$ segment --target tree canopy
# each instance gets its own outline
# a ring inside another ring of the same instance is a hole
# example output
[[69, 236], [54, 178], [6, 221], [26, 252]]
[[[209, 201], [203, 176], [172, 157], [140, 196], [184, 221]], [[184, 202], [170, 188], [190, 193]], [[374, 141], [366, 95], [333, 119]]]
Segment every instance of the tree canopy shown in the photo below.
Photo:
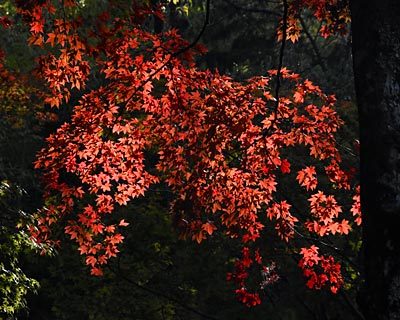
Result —
[[[5, 38], [16, 40], [4, 45], [1, 65], [0, 108], [6, 138], [4, 148], [18, 143], [14, 133], [32, 142], [26, 159], [3, 153], [4, 168], [15, 166], [15, 174], [3, 169], [2, 185], [24, 191], [22, 206], [0, 194], [5, 203], [3, 232], [8, 261], [0, 273], [6, 283], [17, 277], [18, 297], [5, 297], [2, 313], [12, 315], [25, 304], [23, 297], [28, 290], [36, 290], [38, 284], [17, 267], [17, 256], [23, 253], [27, 263], [41, 260], [26, 250], [30, 248], [45, 254], [59, 252], [58, 257], [33, 263], [53, 264], [56, 258], [58, 267], [49, 267], [52, 280], [31, 267], [31, 272], [44, 286], [43, 294], [53, 301], [55, 308], [49, 312], [68, 319], [68, 311], [59, 302], [70, 296], [64, 291], [52, 293], [49, 285], [55, 280], [63, 291], [82, 276], [68, 275], [68, 282], [57, 272], [57, 268], [79, 270], [86, 264], [94, 278], [86, 277], [77, 288], [86, 292], [92, 286], [99, 296], [129, 305], [141, 300], [134, 312], [129, 308], [118, 311], [122, 318], [140, 314], [139, 318], [179, 319], [179, 312], [188, 312], [193, 316], [214, 318], [216, 304], [209, 305], [206, 300], [216, 297], [235, 310], [226, 300], [229, 289], [244, 306], [255, 307], [254, 318], [263, 313], [260, 304], [273, 303], [274, 290], [293, 290], [293, 297], [307, 288], [325, 292], [321, 310], [308, 307], [307, 300], [300, 302], [303, 309], [295, 319], [304, 317], [304, 310], [316, 318], [337, 312], [327, 301], [346, 304], [345, 312], [355, 318], [362, 317], [354, 298], [360, 284], [359, 252], [361, 240], [360, 227], [362, 222], [358, 165], [358, 141], [352, 81], [342, 76], [347, 72], [351, 78], [349, 39], [350, 11], [348, 1], [271, 1], [263, 5], [256, 1], [242, 3], [238, 1], [117, 1], [5, 1], [0, 22]], [[190, 280], [189, 256], [195, 255], [202, 248], [200, 265], [210, 259], [214, 274]], [[114, 281], [123, 283], [121, 291], [133, 287], [145, 295], [146, 300], [120, 294]], [[88, 309], [83, 312], [92, 318], [110, 318], [114, 312], [110, 310]], [[164, 282], [174, 289], [168, 294], [162, 293]], [[5, 292], [17, 290], [5, 283]], [[76, 301], [76, 311], [83, 307], [83, 302]], [[97, 285], [108, 282], [103, 292]], [[226, 310], [219, 317], [232, 317]], [[343, 64], [330, 67], [339, 58]], [[25, 171], [27, 179], [17, 179]], [[148, 295], [158, 298], [149, 302]], [[210, 281], [215, 277], [216, 289]], [[203, 38], [209, 49], [200, 43]]]

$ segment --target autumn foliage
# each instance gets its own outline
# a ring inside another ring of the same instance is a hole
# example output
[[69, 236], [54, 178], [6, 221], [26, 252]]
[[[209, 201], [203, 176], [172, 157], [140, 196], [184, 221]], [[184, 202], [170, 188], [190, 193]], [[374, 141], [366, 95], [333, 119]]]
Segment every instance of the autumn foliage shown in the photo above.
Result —
[[[266, 226], [273, 226], [278, 237], [295, 248], [308, 287], [318, 289], [327, 287], [335, 293], [342, 285], [341, 265], [330, 255], [325, 255], [314, 245], [299, 248], [296, 238], [317, 238], [332, 235], [347, 235], [361, 220], [359, 193], [351, 174], [344, 169], [335, 136], [343, 122], [335, 110], [335, 96], [325, 94], [314, 83], [285, 68], [271, 71], [242, 83], [223, 75], [196, 67], [195, 56], [205, 50], [199, 45], [192, 47], [173, 30], [160, 34], [152, 34], [140, 26], [148, 14], [159, 14], [146, 7], [136, 7], [135, 14], [124, 18], [110, 18], [106, 12], [98, 17], [98, 25], [87, 27], [79, 17], [68, 19], [49, 1], [28, 1], [18, 7], [30, 29], [30, 44], [41, 48], [46, 53], [37, 58], [37, 75], [46, 85], [45, 102], [56, 109], [71, 103], [71, 94], [80, 97], [72, 109], [70, 118], [48, 137], [46, 147], [39, 152], [35, 165], [45, 185], [45, 206], [37, 213], [37, 224], [29, 229], [38, 243], [58, 244], [51, 233], [53, 225], [62, 225], [66, 233], [77, 245], [94, 275], [99, 275], [110, 258], [115, 257], [124, 238], [122, 230], [134, 216], [117, 221], [112, 213], [137, 197], [143, 197], [148, 189], [159, 183], [166, 183], [175, 196], [170, 206], [174, 222], [182, 237], [201, 242], [218, 231], [243, 243], [242, 257], [238, 259], [227, 278], [237, 286], [236, 294], [244, 304], [251, 306], [261, 303], [258, 291], [279, 280], [276, 264], [264, 258], [259, 243], [273, 236]], [[315, 10], [317, 17], [329, 22], [326, 28], [339, 28], [345, 18], [340, 10], [334, 15], [320, 5], [322, 1], [303, 1]], [[250, 267], [259, 269], [264, 279], [258, 288], [251, 290], [246, 285]], [[297, 183], [300, 200], [291, 201], [291, 190], [286, 190], [288, 180]], [[94, 88], [89, 86], [91, 76], [95, 71], [103, 84]], [[301, 163], [292, 155], [298, 152], [308, 152], [308, 163]], [[277, 76], [282, 81], [279, 102], [274, 94]], [[300, 211], [293, 204], [302, 200], [309, 208], [307, 212]], [[74, 1], [64, 1], [64, 11], [74, 6]], [[353, 207], [339, 203], [345, 199], [354, 201]]]
[[[333, 34], [338, 34], [345, 35], [348, 31], [348, 26], [350, 21], [349, 2], [348, 0], [296, 0], [292, 1], [288, 1], [288, 12], [287, 21], [286, 39], [295, 42], [298, 40], [303, 29], [301, 21], [301, 16], [304, 11], [310, 12], [320, 24], [318, 32], [322, 37], [326, 38]], [[283, 35], [282, 28], [278, 30], [278, 39], [282, 39]], [[281, 25], [284, 23], [281, 20]]]

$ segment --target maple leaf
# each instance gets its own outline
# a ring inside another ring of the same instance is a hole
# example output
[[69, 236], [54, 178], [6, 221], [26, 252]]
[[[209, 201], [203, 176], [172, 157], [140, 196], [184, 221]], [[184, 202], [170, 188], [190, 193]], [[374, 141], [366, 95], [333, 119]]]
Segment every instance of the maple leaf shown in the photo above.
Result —
[[119, 226], [127, 226], [130, 224], [126, 222], [125, 221], [123, 218], [121, 221], [120, 219]]
[[215, 225], [211, 223], [208, 222], [202, 225], [202, 229], [209, 235], [210, 235], [217, 229]]
[[35, 21], [31, 23], [31, 26], [30, 31], [35, 34], [42, 33], [43, 31], [44, 26], [44, 22], [42, 21]]
[[87, 256], [86, 259], [86, 264], [91, 266], [94, 267], [97, 262], [97, 259], [93, 256]]
[[298, 171], [297, 179], [301, 186], [303, 186], [308, 190], [314, 190], [317, 186], [316, 171], [314, 166], [310, 166]]
[[91, 227], [95, 235], [96, 234], [103, 233], [104, 229], [104, 225], [100, 224], [93, 224]]
[[48, 33], [47, 35], [48, 37], [46, 41], [46, 43], [50, 43], [51, 46], [55, 46], [54, 45], [56, 38], [56, 34], [54, 33]]
[[124, 238], [121, 234], [116, 234], [114, 235], [110, 238], [109, 242], [114, 245], [122, 242]]
[[293, 94], [294, 100], [294, 102], [299, 103], [303, 103], [304, 101], [304, 93], [299, 91], [295, 91], [294, 96]]
[[91, 270], [91, 274], [95, 276], [101, 276], [103, 275], [103, 271], [100, 268], [96, 267], [92, 267]]
[[285, 160], [282, 160], [280, 167], [282, 173], [290, 173], [290, 164], [288, 160], [284, 159]]

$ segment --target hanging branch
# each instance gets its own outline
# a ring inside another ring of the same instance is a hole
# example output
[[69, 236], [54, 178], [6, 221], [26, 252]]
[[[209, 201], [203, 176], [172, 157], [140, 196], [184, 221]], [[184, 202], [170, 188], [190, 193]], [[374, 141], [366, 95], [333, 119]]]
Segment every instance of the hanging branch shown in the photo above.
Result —
[[205, 319], [214, 320], [218, 320], [218, 319], [209, 315], [203, 313], [183, 303], [179, 300], [175, 298], [163, 293], [147, 287], [143, 286], [124, 275], [118, 269], [118, 272], [111, 267], [110, 265], [107, 265], [107, 268], [115, 275], [138, 288], [151, 294], [156, 296], [161, 297], [167, 300], [175, 303], [184, 309], [193, 313]]
[[[279, 100], [280, 96], [279, 93], [281, 85], [281, 79], [282, 77], [281, 72], [283, 64], [283, 60], [285, 47], [287, 35], [287, 25], [288, 5], [287, 0], [283, 0], [283, 15], [282, 20], [283, 18], [282, 25], [282, 41], [279, 54], [279, 59], [276, 78], [275, 96], [276, 102], [275, 111], [275, 115], [273, 121], [275, 122], [277, 118], [278, 109], [279, 105]], [[273, 125], [272, 123], [271, 128]]]
[[301, 16], [299, 16], [299, 20], [301, 24], [302, 28], [312, 47], [316, 58], [317, 59], [317, 63], [321, 66], [322, 69], [326, 74], [327, 70], [327, 69], [321, 54], [316, 43], [314, 39], [310, 33], [304, 20]]
[[170, 63], [172, 59], [191, 49], [196, 46], [196, 45], [199, 41], [203, 35], [206, 29], [210, 22], [210, 10], [211, 0], [206, 0], [206, 9], [204, 22], [202, 28], [195, 39], [189, 44], [188, 45], [173, 53], [171, 55], [167, 61], [160, 66], [149, 75], [148, 79], [147, 79], [139, 86], [136, 89], [127, 99], [125, 102], [125, 106], [126, 106], [139, 90], [143, 89], [144, 86], [150, 81], [165, 67]]
[[199, 41], [203, 35], [206, 29], [210, 22], [210, 8], [211, 0], [206, 0], [206, 9], [204, 22], [202, 28], [197, 36], [190, 44], [183, 48], [173, 54], [173, 57], [175, 57], [194, 47]]
[[286, 41], [287, 36], [288, 4], [287, 0], [283, 0], [283, 4], [282, 27], [282, 39], [279, 55], [278, 65], [276, 77], [275, 95], [276, 104], [274, 110], [274, 117], [271, 124], [268, 129], [264, 131], [263, 136], [267, 137], [270, 129], [274, 126], [277, 119], [278, 114], [279, 102], [280, 97], [279, 93], [281, 85], [282, 74], [281, 74]]
[[229, 0], [222, 0], [237, 10], [254, 13], [260, 13], [269, 14], [277, 16], [281, 16], [279, 12], [273, 10], [260, 8], [246, 7], [240, 6], [236, 4]]
[[357, 319], [361, 320], [365, 320], [365, 318], [363, 314], [360, 311], [357, 305], [353, 303], [353, 301], [349, 298], [348, 294], [344, 291], [341, 291], [340, 294], [344, 299], [347, 304], [350, 308]]

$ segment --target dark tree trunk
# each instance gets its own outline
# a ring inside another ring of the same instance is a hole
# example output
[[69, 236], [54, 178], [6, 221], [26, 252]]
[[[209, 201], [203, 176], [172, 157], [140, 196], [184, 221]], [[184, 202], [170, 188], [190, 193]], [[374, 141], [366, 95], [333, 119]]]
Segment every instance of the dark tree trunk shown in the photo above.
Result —
[[361, 202], [363, 214], [364, 275], [365, 279], [364, 289], [360, 294], [360, 305], [367, 320], [400, 319], [400, 0], [351, 0], [354, 74], [360, 125], [361, 159]]

